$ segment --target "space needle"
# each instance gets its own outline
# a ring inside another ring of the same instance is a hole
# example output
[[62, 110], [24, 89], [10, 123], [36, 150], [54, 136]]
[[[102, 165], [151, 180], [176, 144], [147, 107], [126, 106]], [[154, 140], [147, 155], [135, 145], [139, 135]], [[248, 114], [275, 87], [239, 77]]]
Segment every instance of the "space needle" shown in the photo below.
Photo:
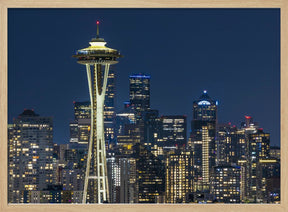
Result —
[[88, 150], [87, 162], [84, 185], [82, 203], [87, 203], [87, 190], [89, 184], [89, 195], [93, 195], [89, 197], [89, 203], [94, 195], [94, 203], [102, 203], [108, 202], [109, 193], [108, 186], [106, 155], [104, 131], [104, 115], [103, 117], [105, 95], [110, 65], [118, 63], [117, 59], [121, 56], [119, 51], [106, 47], [106, 43], [103, 38], [99, 38], [99, 21], [97, 21], [97, 36], [89, 42], [90, 46], [86, 48], [78, 50], [76, 54], [72, 57], [76, 57], [78, 63], [86, 66], [91, 106], [91, 117], [90, 136]]

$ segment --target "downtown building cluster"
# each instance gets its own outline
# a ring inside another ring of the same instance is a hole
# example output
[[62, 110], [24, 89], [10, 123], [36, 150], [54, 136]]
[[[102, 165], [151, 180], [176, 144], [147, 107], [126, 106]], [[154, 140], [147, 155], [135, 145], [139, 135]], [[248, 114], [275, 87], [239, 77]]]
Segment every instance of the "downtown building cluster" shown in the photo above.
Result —
[[[270, 147], [270, 134], [265, 132], [250, 116], [246, 116], [240, 127], [230, 124], [220, 124], [217, 120], [217, 112], [218, 102], [209, 97], [206, 91], [193, 103], [193, 117], [191, 123], [191, 130], [187, 130], [188, 121], [185, 115], [160, 115], [158, 110], [150, 108], [150, 76], [142, 74], [131, 75], [129, 79], [129, 101], [124, 102], [123, 110], [116, 113], [114, 105], [115, 89], [115, 75], [113, 70], [109, 73], [104, 112], [104, 117], [109, 193], [109, 203], [280, 203], [280, 149]], [[90, 101], [85, 102], [74, 102], [74, 121], [70, 123], [70, 139], [69, 144], [53, 144], [53, 125], [52, 118], [39, 116], [33, 110], [26, 110], [16, 118], [8, 128], [9, 139], [8, 170], [8, 198], [10, 203], [82, 203], [83, 190], [85, 175], [91, 118]], [[93, 199], [93, 192], [88, 190], [87, 202]]]

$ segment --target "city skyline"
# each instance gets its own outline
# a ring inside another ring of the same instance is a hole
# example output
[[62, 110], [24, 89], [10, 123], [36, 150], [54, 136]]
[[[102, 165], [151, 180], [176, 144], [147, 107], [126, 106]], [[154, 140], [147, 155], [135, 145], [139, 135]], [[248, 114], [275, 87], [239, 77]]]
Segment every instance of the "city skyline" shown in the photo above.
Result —
[[[129, 98], [128, 83], [129, 75], [140, 72], [151, 75], [151, 109], [158, 109], [161, 115], [181, 114], [189, 116], [187, 128], [190, 129], [193, 101], [197, 99], [203, 90], [208, 90], [209, 95], [219, 101], [218, 123], [230, 122], [238, 126], [244, 119], [244, 115], [250, 115], [267, 132], [271, 133], [271, 144], [280, 146], [280, 94], [279, 31], [279, 9], [259, 9], [251, 10], [236, 9], [230, 10], [212, 9], [138, 10], [138, 15], [131, 10], [115, 9], [102, 9], [96, 10], [88, 9], [91, 13], [83, 15], [80, 9], [74, 10], [67, 9], [60, 13], [55, 10], [9, 9], [9, 26], [8, 31], [12, 36], [8, 43], [9, 47], [8, 97], [9, 117], [9, 123], [26, 108], [33, 108], [40, 114], [54, 117], [54, 143], [69, 143], [69, 123], [73, 118], [73, 101], [85, 101], [89, 99], [87, 81], [81, 67], [77, 65], [70, 56], [77, 46], [85, 46], [85, 42], [96, 35], [96, 21], [99, 15], [101, 23], [100, 33], [110, 45], [120, 50], [124, 57], [121, 63], [115, 67], [116, 71], [116, 111], [120, 111], [123, 107], [123, 102]], [[60, 29], [61, 23], [50, 23], [53, 12], [55, 18], [70, 12], [70, 22], [66, 16], [63, 21], [66, 30], [65, 37], [55, 42], [55, 38], [64, 33], [57, 34], [47, 29]], [[45, 54], [45, 61], [34, 54], [41, 49], [33, 43], [29, 43], [29, 39], [36, 39], [36, 45], [48, 42], [50, 46]], [[30, 62], [32, 58], [19, 57], [17, 50], [20, 46], [29, 52], [34, 52], [33, 58], [40, 61], [31, 67]], [[70, 29], [71, 23], [80, 17], [88, 21], [80, 27], [80, 20], [75, 23], [79, 28]], [[244, 71], [243, 76], [234, 77], [230, 75], [230, 69]], [[30, 29], [17, 25], [28, 21]], [[27, 40], [31, 48], [27, 49], [22, 39]], [[48, 55], [55, 60], [46, 65]], [[188, 20], [192, 20], [191, 29], [187, 27]], [[67, 46], [67, 50], [61, 46], [62, 41]], [[191, 17], [203, 18], [198, 22]], [[50, 71], [58, 75], [51, 78]], [[132, 16], [136, 17], [134, 21], [127, 20]], [[37, 15], [38, 21], [30, 22]], [[235, 104], [237, 97], [242, 101]], [[224, 71], [210, 71], [213, 68]], [[25, 72], [21, 73], [20, 65]], [[138, 40], [141, 34], [143, 40]], [[263, 36], [258, 38], [259, 32]], [[211, 52], [204, 52], [209, 48]], [[261, 45], [267, 42], [266, 47]], [[235, 49], [229, 46], [236, 45]], [[208, 34], [211, 30], [212, 37]], [[68, 81], [65, 80], [69, 73]], [[173, 75], [173, 71], [179, 75]], [[58, 94], [54, 95], [59, 88]]]

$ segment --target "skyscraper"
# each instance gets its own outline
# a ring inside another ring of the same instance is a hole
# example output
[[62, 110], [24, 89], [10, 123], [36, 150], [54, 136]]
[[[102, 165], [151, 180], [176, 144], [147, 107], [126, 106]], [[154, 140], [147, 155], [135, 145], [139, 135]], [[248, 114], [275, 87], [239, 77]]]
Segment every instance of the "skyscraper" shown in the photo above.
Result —
[[213, 172], [212, 191], [215, 196], [215, 198], [217, 202], [228, 203], [240, 203], [240, 187], [241, 171], [241, 167], [232, 166], [226, 165], [216, 166], [213, 168]]
[[205, 89], [203, 93], [199, 99], [193, 102], [193, 119], [191, 125], [191, 135], [192, 147], [194, 154], [194, 165], [195, 173], [194, 180], [195, 190], [205, 190], [209, 189], [210, 176], [213, 166], [215, 166], [216, 153], [215, 138], [216, 134], [217, 112], [217, 108], [218, 102], [211, 99], [208, 95]]
[[130, 102], [136, 113], [136, 118], [137, 120], [142, 118], [142, 115], [143, 111], [146, 111], [150, 109], [150, 77], [149, 75], [139, 74], [134, 74], [129, 77], [129, 81], [130, 85], [129, 89], [130, 91]]
[[177, 146], [177, 148], [182, 148], [184, 149], [187, 143], [187, 127], [186, 116], [182, 115], [167, 115], [165, 116], [161, 116], [160, 118], [162, 127], [161, 128], [160, 135], [160, 139], [158, 139], [158, 146], [167, 147], [173, 147]]
[[173, 154], [169, 154], [166, 159], [166, 179], [165, 183], [166, 189], [166, 203], [185, 203], [187, 195], [192, 192], [192, 188], [193, 166], [193, 159], [192, 155], [190, 151], [179, 151]]
[[111, 69], [109, 72], [107, 82], [107, 86], [105, 95], [104, 108], [104, 122], [105, 138], [108, 149], [110, 144], [115, 143], [116, 136], [115, 133], [115, 85], [115, 74], [114, 67], [111, 67]]
[[9, 151], [8, 158], [9, 164], [8, 168], [9, 172], [9, 178], [8, 182], [9, 190], [8, 201], [11, 203], [24, 203], [24, 196], [25, 191], [38, 190], [44, 190], [49, 184], [53, 184], [55, 179], [53, 175], [53, 123], [51, 117], [41, 117], [32, 110], [24, 110], [24, 112], [17, 117], [13, 122], [13, 126], [10, 126], [9, 131]]
[[134, 151], [135, 153], [133, 157], [136, 159], [136, 178], [138, 198], [138, 203], [156, 203], [158, 198], [164, 196], [165, 190], [165, 167], [161, 160], [153, 155], [143, 144], [137, 143], [139, 144], [134, 145]]
[[235, 125], [231, 125], [231, 123], [227, 123], [229, 124], [218, 124], [217, 128], [217, 132], [216, 153], [217, 151], [216, 165], [227, 165], [238, 164], [238, 160], [245, 159], [246, 152], [246, 148], [245, 135], [243, 130], [239, 130]]
[[263, 163], [261, 163], [262, 160], [269, 159], [270, 136], [270, 134], [264, 132], [263, 129], [257, 129], [257, 132], [249, 135], [248, 149], [247, 154], [247, 169], [248, 173], [247, 178], [247, 196], [250, 201], [262, 202], [265, 200], [266, 186], [266, 177], [262, 175], [263, 169]]
[[111, 203], [137, 203], [136, 180], [136, 163], [135, 158], [123, 155], [116, 155], [110, 151], [107, 158], [108, 172], [110, 195]]

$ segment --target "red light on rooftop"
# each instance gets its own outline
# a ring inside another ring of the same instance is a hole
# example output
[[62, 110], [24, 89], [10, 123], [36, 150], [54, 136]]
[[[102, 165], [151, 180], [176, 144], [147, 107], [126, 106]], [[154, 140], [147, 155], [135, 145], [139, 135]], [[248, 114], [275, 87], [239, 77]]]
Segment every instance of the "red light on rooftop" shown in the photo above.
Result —
[[245, 116], [246, 119], [251, 119], [251, 116]]
[[100, 23], [99, 19], [98, 21], [97, 19], [96, 24], [99, 25]]
[[231, 125], [231, 122], [227, 123], [230, 125]]
[[77, 102], [73, 101], [73, 105], [74, 104]]
[[263, 131], [263, 128], [259, 128], [260, 131]]

